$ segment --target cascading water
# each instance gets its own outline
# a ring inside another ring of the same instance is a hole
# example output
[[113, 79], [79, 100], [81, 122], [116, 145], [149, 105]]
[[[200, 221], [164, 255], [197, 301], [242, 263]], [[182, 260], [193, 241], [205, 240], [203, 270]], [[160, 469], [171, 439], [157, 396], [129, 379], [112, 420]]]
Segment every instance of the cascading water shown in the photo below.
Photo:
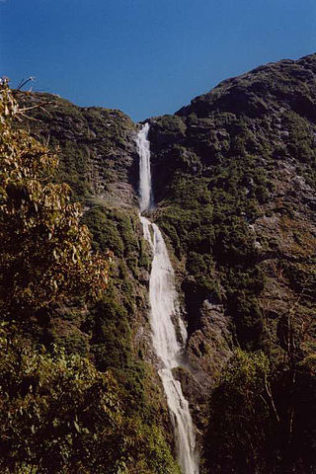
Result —
[[[153, 346], [161, 365], [159, 372], [163, 385], [174, 428], [178, 461], [183, 474], [199, 474], [198, 459], [195, 450], [195, 432], [189, 409], [189, 405], [183, 394], [180, 382], [173, 377], [172, 369], [179, 366], [182, 351], [187, 339], [187, 333], [184, 325], [179, 315], [177, 304], [177, 293], [175, 287], [174, 273], [163, 237], [157, 225], [150, 222], [145, 216], [140, 216], [145, 238], [149, 243], [153, 252], [153, 259], [150, 277], [149, 292], [151, 311], [151, 323]], [[140, 160], [140, 166], [139, 203], [141, 212], [150, 209], [153, 203], [150, 164], [150, 144], [148, 140], [149, 125], [147, 122], [139, 132], [137, 138], [137, 147]], [[177, 319], [177, 324], [180, 330], [182, 341], [178, 340], [173, 318]]]
[[151, 177], [150, 160], [150, 143], [147, 139], [149, 130], [149, 125], [147, 122], [142, 128], [138, 134], [136, 139], [137, 147], [140, 158], [139, 173], [140, 177], [139, 184], [139, 191], [140, 197], [139, 204], [141, 213], [146, 210], [150, 209], [153, 200], [152, 193]]

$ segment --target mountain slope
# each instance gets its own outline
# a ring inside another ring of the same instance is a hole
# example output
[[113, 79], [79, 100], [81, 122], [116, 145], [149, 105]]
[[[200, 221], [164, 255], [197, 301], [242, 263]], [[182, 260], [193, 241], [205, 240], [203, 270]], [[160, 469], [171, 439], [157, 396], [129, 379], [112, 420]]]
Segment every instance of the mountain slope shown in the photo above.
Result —
[[[189, 325], [188, 357], [195, 370], [195, 378], [187, 383], [193, 407], [201, 400], [201, 387], [212, 386], [236, 343], [248, 351], [263, 350], [270, 360], [275, 380], [275, 397], [281, 389], [281, 378], [288, 377], [287, 391], [293, 392], [297, 365], [306, 363], [315, 351], [315, 250], [316, 238], [315, 215], [316, 55], [295, 62], [288, 60], [260, 67], [242, 76], [224, 81], [209, 93], [196, 98], [172, 116], [164, 116], [151, 120], [152, 163], [156, 199], [159, 203], [156, 212], [157, 221], [168, 236], [178, 261], [179, 278]], [[293, 413], [292, 401], [281, 399], [280, 410], [285, 410], [283, 432], [294, 417], [298, 430], [299, 421]], [[300, 432], [293, 447], [299, 457]], [[315, 427], [309, 427], [309, 433], [315, 432]], [[282, 432], [282, 438], [290, 435]]]
[[[316, 92], [316, 54], [295, 61], [287, 60], [260, 67], [239, 77], [222, 82], [210, 92], [198, 97], [175, 114], [150, 119], [151, 160], [156, 207], [151, 216], [165, 233], [176, 274], [183, 312], [188, 324], [187, 366], [177, 372], [191, 407], [204, 449], [203, 469], [207, 472], [286, 472], [294, 469], [298, 472], [313, 472], [316, 430], [313, 416], [315, 393], [315, 256], [316, 230], [315, 222]], [[54, 96], [16, 92], [20, 104], [31, 109], [24, 112], [32, 117], [19, 123], [44, 142], [61, 147], [61, 179], [68, 181], [86, 207], [85, 219], [94, 236], [94, 245], [102, 251], [109, 247], [116, 255], [112, 277], [114, 288], [102, 317], [103, 336], [96, 351], [105, 367], [114, 355], [118, 365], [123, 362], [125, 330], [113, 340], [114, 326], [120, 318], [119, 310], [113, 317], [111, 310], [117, 300], [124, 307], [135, 358], [152, 360], [148, 323], [147, 293], [149, 262], [137, 215], [138, 158], [135, 146], [136, 125], [120, 112], [94, 108], [80, 108]], [[240, 405], [253, 406], [254, 419], [249, 411], [245, 425], [234, 405], [228, 401], [238, 399]], [[259, 425], [263, 435], [262, 439], [255, 436]], [[38, 108], [42, 101], [52, 103]], [[228, 400], [225, 407], [220, 400]]]
[[[98, 381], [113, 375], [116, 384], [113, 388], [117, 398], [111, 405], [110, 412], [125, 424], [120, 439], [111, 438], [111, 431], [118, 433], [119, 427], [106, 428], [105, 436], [96, 439], [95, 444], [101, 442], [94, 455], [90, 452], [74, 460], [71, 447], [66, 459], [63, 453], [64, 443], [56, 442], [54, 429], [51, 435], [56, 447], [53, 465], [45, 436], [37, 442], [37, 429], [44, 430], [41, 421], [29, 427], [28, 434], [31, 449], [28, 456], [14, 452], [0, 460], [4, 469], [9, 464], [17, 470], [25, 465], [32, 464], [42, 472], [61, 472], [67, 468], [77, 473], [78, 465], [87, 472], [129, 472], [132, 468], [138, 471], [177, 474], [178, 468], [173, 456], [173, 442], [166, 404], [158, 375], [152, 366], [153, 355], [148, 318], [147, 290], [149, 274], [149, 252], [142, 238], [142, 231], [138, 216], [137, 199], [132, 187], [137, 180], [137, 163], [134, 142], [136, 126], [122, 112], [105, 109], [83, 109], [50, 94], [23, 93], [16, 90], [15, 95], [22, 110], [16, 117], [15, 128], [24, 128], [53, 151], [59, 151], [60, 162], [54, 177], [55, 181], [68, 183], [72, 190], [72, 200], [80, 200], [84, 209], [83, 221], [92, 233], [92, 247], [103, 255], [110, 249], [113, 253], [108, 289], [95, 304], [80, 294], [72, 300], [67, 300], [61, 304], [46, 305], [33, 319], [17, 329], [18, 334], [24, 337], [29, 345], [36, 348], [44, 346], [49, 355], [65, 351], [67, 357], [83, 357], [89, 359], [93, 377]], [[93, 423], [96, 432], [105, 432], [101, 415]], [[77, 407], [74, 395], [69, 386], [67, 404]], [[25, 383], [22, 373], [18, 372], [16, 376], [18, 386]], [[97, 411], [99, 407], [96, 399], [91, 406]], [[13, 450], [15, 441], [12, 436], [11, 444]], [[34, 372], [35, 379], [41, 374]], [[78, 438], [83, 441], [83, 432]], [[85, 386], [83, 380], [82, 384], [85, 395]]]

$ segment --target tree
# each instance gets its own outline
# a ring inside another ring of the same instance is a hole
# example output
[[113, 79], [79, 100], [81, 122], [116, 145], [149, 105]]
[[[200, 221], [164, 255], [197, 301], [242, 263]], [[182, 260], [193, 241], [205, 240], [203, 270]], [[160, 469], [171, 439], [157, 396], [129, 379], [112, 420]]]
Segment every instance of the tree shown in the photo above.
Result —
[[[179, 474], [179, 469], [173, 458], [158, 417], [156, 399], [142, 402], [148, 408], [145, 414], [137, 404], [145, 392], [145, 370], [132, 369], [116, 371], [103, 367], [104, 373], [95, 367], [92, 352], [86, 358], [56, 346], [40, 347], [36, 334], [40, 324], [33, 316], [48, 315], [53, 306], [60, 305], [60, 309], [76, 307], [93, 318], [97, 307], [101, 310], [105, 329], [109, 334], [102, 342], [112, 341], [113, 321], [109, 320], [109, 313], [119, 311], [119, 307], [105, 312], [105, 298], [111, 254], [103, 249], [103, 254], [92, 253], [90, 232], [81, 222], [82, 211], [78, 203], [72, 203], [70, 189], [67, 185], [54, 183], [54, 174], [58, 164], [57, 156], [24, 132], [14, 128], [13, 119], [28, 111], [18, 107], [5, 80], [0, 85], [0, 356], [0, 472], [6, 474], [48, 473], [123, 474], [131, 473], [156, 474]], [[120, 322], [126, 330], [126, 315]], [[113, 351], [109, 350], [108, 359], [113, 358]], [[148, 412], [153, 413], [149, 420]]]
[[265, 462], [267, 457], [265, 452], [266, 442], [271, 432], [271, 426], [277, 416], [268, 380], [269, 370], [269, 361], [263, 353], [248, 353], [237, 349], [227, 365], [217, 386], [212, 393], [210, 403], [210, 422], [205, 447], [205, 453], [211, 472], [246, 473], [268, 472], [265, 469]]
[[[98, 372], [89, 360], [78, 355], [68, 355], [61, 349], [56, 348], [51, 355], [44, 348], [39, 352], [24, 343], [20, 336], [10, 334], [6, 327], [2, 326], [0, 331], [0, 472], [17, 473], [45, 473], [110, 472], [124, 452], [123, 423], [117, 383], [110, 372], [104, 373]], [[110, 466], [107, 471], [103, 466]]]
[[0, 265], [1, 269], [0, 280], [0, 313], [3, 318], [22, 318], [52, 303], [70, 298], [75, 295], [97, 297], [104, 292], [108, 282], [109, 255], [103, 256], [92, 254], [90, 234], [87, 227], [81, 224], [82, 211], [79, 203], [71, 203], [71, 194], [69, 185], [53, 183], [54, 173], [58, 165], [58, 157], [22, 130], [15, 130], [12, 125], [13, 119], [24, 113], [24, 109], [19, 109], [6, 80], [0, 82]]

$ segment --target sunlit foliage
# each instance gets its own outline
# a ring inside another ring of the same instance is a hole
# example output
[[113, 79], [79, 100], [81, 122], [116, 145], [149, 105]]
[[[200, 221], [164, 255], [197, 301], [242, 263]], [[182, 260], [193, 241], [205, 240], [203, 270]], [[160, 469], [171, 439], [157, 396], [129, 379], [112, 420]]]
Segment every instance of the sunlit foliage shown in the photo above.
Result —
[[[130, 295], [124, 297], [121, 305], [114, 290], [118, 277], [114, 275], [108, 289], [109, 266], [113, 256], [109, 248], [122, 258], [121, 264], [124, 269], [124, 286], [128, 284], [128, 265], [138, 274], [138, 250], [130, 220], [119, 217], [118, 232], [103, 213], [88, 213], [87, 221], [95, 235], [93, 244], [89, 230], [82, 222], [82, 211], [80, 205], [74, 202], [68, 185], [61, 183], [57, 173], [58, 160], [56, 155], [23, 131], [16, 129], [11, 125], [28, 111], [17, 106], [6, 81], [0, 84], [0, 388], [0, 472], [7, 474], [48, 474], [52, 473], [119, 474], [137, 473], [150, 474], [179, 474], [179, 469], [173, 457], [162, 428], [163, 413], [161, 395], [153, 383], [153, 375], [148, 364], [136, 360], [132, 347], [127, 309], [131, 310]], [[55, 310], [61, 326], [57, 326], [52, 315]]]
[[90, 234], [86, 226], [81, 225], [80, 220], [82, 213], [80, 205], [70, 201], [70, 188], [65, 184], [54, 184], [52, 178], [58, 163], [57, 157], [23, 131], [13, 131], [12, 126], [12, 118], [24, 112], [19, 110], [6, 81], [2, 81], [0, 88], [0, 238], [1, 242], [0, 257], [1, 270], [0, 281], [0, 308], [2, 315], [18, 317], [21, 312], [33, 311], [57, 300], [69, 297], [74, 294], [97, 296], [104, 291], [107, 285], [109, 258], [105, 259], [91, 252]]

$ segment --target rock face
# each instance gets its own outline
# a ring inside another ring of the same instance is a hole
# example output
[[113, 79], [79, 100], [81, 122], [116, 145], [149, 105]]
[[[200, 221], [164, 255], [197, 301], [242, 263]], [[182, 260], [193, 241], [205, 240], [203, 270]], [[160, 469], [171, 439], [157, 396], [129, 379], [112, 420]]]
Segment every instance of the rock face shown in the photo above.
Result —
[[[151, 119], [150, 138], [152, 149], [152, 170], [156, 207], [152, 216], [166, 236], [176, 273], [183, 311], [188, 323], [189, 338], [187, 348], [186, 368], [177, 372], [186, 396], [190, 399], [193, 415], [203, 438], [208, 422], [208, 399], [235, 347], [239, 346], [249, 352], [262, 350], [269, 356], [272, 370], [279, 372], [285, 360], [291, 359], [295, 345], [296, 362], [307, 360], [315, 350], [315, 251], [316, 243], [315, 206], [316, 116], [316, 54], [295, 61], [287, 60], [263, 66], [239, 77], [222, 82], [210, 92], [198, 97], [175, 114]], [[116, 293], [129, 313], [129, 323], [133, 330], [135, 352], [150, 360], [150, 341], [146, 327], [146, 290], [149, 260], [137, 218], [138, 159], [134, 142], [136, 127], [122, 112], [96, 108], [79, 108], [59, 98], [45, 94], [16, 93], [24, 107], [37, 106], [48, 100], [51, 104], [26, 111], [34, 120], [26, 120], [21, 124], [43, 141], [61, 148], [61, 179], [67, 180], [87, 207], [87, 222], [95, 236], [96, 245], [102, 250], [110, 246], [119, 257], [114, 272]], [[105, 223], [96, 225], [96, 211], [106, 217]], [[302, 467], [301, 472], [312, 472]]]
[[[163, 116], [151, 120], [152, 157], [156, 199], [159, 203], [156, 213], [157, 221], [169, 238], [178, 263], [179, 279], [189, 326], [188, 358], [192, 368], [185, 377], [181, 375], [198, 426], [204, 431], [207, 420], [207, 396], [217, 382], [234, 346], [238, 345], [248, 351], [262, 350], [269, 355], [274, 379], [288, 377], [295, 364], [303, 364], [315, 351], [315, 259], [316, 237], [315, 214], [316, 104], [316, 55], [296, 61], [288, 60], [260, 67], [244, 75], [222, 82], [212, 91], [195, 99], [172, 116]], [[295, 467], [300, 472], [311, 472], [300, 458]], [[276, 381], [274, 394], [281, 404], [281, 383]], [[296, 456], [300, 457], [299, 440], [291, 447]], [[232, 472], [224, 462], [215, 472]], [[268, 469], [283, 470], [274, 460]], [[294, 387], [289, 383], [287, 391], [292, 394]], [[308, 428], [306, 432], [315, 432], [315, 426]]]
[[[275, 333], [278, 319], [299, 299], [296, 309], [296, 317], [301, 318], [310, 313], [310, 301], [299, 282], [305, 280], [310, 292], [314, 281], [313, 269], [315, 245], [315, 159], [316, 115], [316, 56], [309, 56], [298, 61], [287, 60], [260, 67], [246, 74], [220, 83], [214, 90], [193, 100], [190, 105], [182, 108], [173, 116], [164, 116], [152, 120], [151, 139], [153, 150], [153, 180], [156, 185], [155, 196], [160, 201], [157, 217], [168, 236], [179, 260], [185, 261], [185, 270], [182, 284], [192, 337], [204, 327], [203, 309], [208, 301], [217, 301], [223, 304], [225, 314], [231, 318], [239, 343], [248, 348], [262, 347], [265, 341], [278, 345]], [[253, 307], [246, 322], [247, 302]]]
[[133, 189], [137, 186], [138, 174], [137, 157], [134, 142], [136, 127], [129, 117], [118, 110], [107, 109], [95, 107], [78, 107], [65, 100], [54, 95], [43, 93], [27, 93], [16, 91], [15, 95], [31, 120], [26, 120], [21, 123], [36, 138], [53, 148], [60, 147], [60, 162], [59, 177], [70, 184], [77, 197], [82, 200], [89, 195], [97, 196], [107, 201], [113, 206], [119, 207], [130, 206], [137, 203]]

